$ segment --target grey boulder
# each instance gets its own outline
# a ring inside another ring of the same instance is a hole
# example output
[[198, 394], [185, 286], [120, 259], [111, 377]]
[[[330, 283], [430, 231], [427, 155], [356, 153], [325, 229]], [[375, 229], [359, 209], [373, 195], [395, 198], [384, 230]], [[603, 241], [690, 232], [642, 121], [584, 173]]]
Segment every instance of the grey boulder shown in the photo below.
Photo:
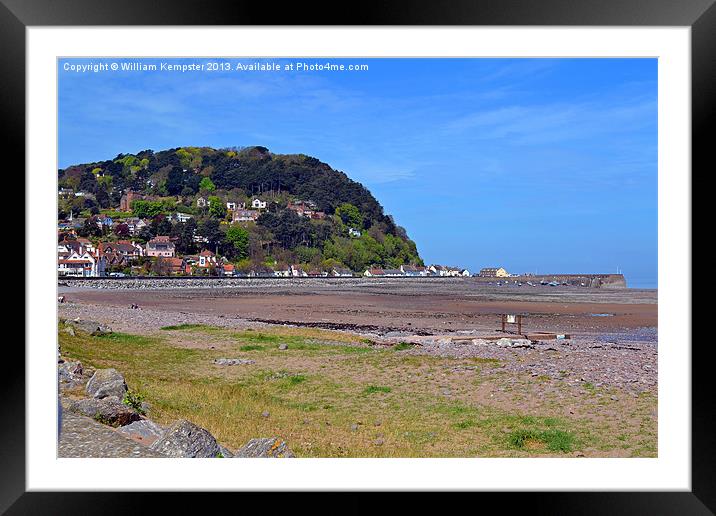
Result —
[[152, 444], [161, 437], [165, 430], [163, 427], [152, 421], [146, 419], [142, 419], [131, 423], [125, 426], [120, 427], [117, 431], [130, 438], [148, 446]]
[[108, 369], [97, 369], [94, 374], [87, 384], [86, 389], [87, 394], [95, 398], [100, 399], [110, 396], [115, 396], [120, 399], [123, 399], [128, 389], [124, 377], [115, 369], [112, 368]]
[[78, 414], [93, 418], [99, 422], [110, 426], [117, 427], [124, 426], [141, 419], [140, 415], [129, 407], [121, 402], [117, 397], [112, 396], [101, 399], [87, 398], [73, 402], [68, 408], [69, 411]]
[[251, 440], [234, 454], [236, 458], [294, 458], [295, 456], [289, 448], [286, 443], [278, 438], [257, 438]]
[[186, 420], [179, 420], [169, 427], [150, 447], [150, 449], [166, 455], [170, 457], [189, 458], [211, 458], [223, 456], [222, 448], [217, 442], [210, 432]]

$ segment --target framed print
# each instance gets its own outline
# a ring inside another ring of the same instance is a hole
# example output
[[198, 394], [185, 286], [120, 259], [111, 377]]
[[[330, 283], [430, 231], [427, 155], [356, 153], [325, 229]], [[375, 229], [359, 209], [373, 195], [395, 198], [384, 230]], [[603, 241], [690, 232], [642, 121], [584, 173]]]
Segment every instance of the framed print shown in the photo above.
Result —
[[268, 14], [255, 5], [161, 3], [102, 6], [82, 1], [64, 3], [3, 1], [0, 7], [6, 152], [26, 174], [26, 353], [8, 375], [6, 400], [16, 418], [2, 429], [2, 508], [12, 514], [39, 512], [49, 504], [68, 510], [86, 496], [124, 512], [132, 502], [103, 491], [550, 491], [549, 495], [525, 494], [519, 499], [545, 512], [712, 512], [713, 442], [704, 350], [691, 344], [691, 167], [704, 167], [709, 156], [705, 132], [712, 123], [716, 10], [710, 1], [634, 3], [531, 3], [373, 4], [350, 16], [329, 11], [316, 19], [306, 6]]

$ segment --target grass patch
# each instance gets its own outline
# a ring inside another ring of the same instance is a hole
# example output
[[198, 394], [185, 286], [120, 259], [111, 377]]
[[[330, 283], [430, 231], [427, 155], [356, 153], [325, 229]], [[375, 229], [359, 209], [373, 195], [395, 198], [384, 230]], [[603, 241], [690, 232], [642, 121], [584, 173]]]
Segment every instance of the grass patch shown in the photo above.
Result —
[[521, 450], [529, 448], [539, 448], [540, 443], [544, 445], [549, 451], [566, 453], [572, 451], [574, 442], [574, 437], [572, 433], [561, 430], [552, 429], [541, 431], [533, 429], [520, 429], [510, 433], [508, 437], [508, 443], [511, 447]]
[[183, 324], [166, 326], [159, 328], [166, 331], [176, 330], [185, 330], [203, 328], [207, 328], [207, 326], [202, 324], [192, 324], [187, 323]]
[[410, 349], [412, 349], [414, 346], [411, 344], [403, 342], [401, 342], [392, 347], [394, 351], [400, 351]]
[[466, 419], [468, 420], [463, 420], [455, 424], [455, 428], [460, 429], [465, 429], [473, 427], [477, 424], [475, 421], [471, 419]]
[[390, 393], [392, 389], [389, 387], [383, 386], [369, 385], [363, 390], [363, 394], [369, 395], [367, 394], [382, 393]]
[[249, 351], [264, 350], [265, 348], [264, 346], [260, 345], [250, 344], [252, 345], [246, 345], [239, 347], [240, 351]]

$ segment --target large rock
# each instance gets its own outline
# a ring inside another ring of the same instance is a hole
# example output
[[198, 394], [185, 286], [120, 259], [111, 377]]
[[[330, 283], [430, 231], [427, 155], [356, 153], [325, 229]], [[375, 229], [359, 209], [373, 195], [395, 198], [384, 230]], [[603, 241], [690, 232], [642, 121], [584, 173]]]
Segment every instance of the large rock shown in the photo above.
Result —
[[86, 389], [87, 394], [95, 398], [100, 399], [110, 396], [115, 396], [120, 399], [123, 399], [128, 390], [124, 377], [115, 369], [111, 368], [109, 369], [97, 369], [94, 374], [87, 384]]
[[118, 429], [118, 432], [130, 438], [147, 446], [149, 446], [155, 442], [161, 437], [165, 430], [166, 429], [151, 420], [143, 419], [131, 423]]
[[63, 361], [58, 364], [58, 374], [60, 382], [81, 382], [83, 379], [83, 367], [80, 361]]
[[104, 335], [112, 333], [111, 328], [101, 323], [94, 321], [84, 320], [80, 320], [76, 319], [68, 322], [76, 328], [92, 335]]
[[101, 423], [115, 427], [124, 426], [141, 419], [140, 415], [129, 407], [121, 402], [117, 397], [111, 396], [101, 399], [87, 398], [71, 403], [68, 409], [71, 412], [83, 415], [94, 419]]
[[291, 458], [295, 457], [285, 442], [278, 438], [259, 438], [251, 440], [234, 454], [236, 458]]
[[179, 420], [168, 428], [159, 439], [154, 442], [150, 447], [150, 449], [166, 455], [170, 457], [189, 458], [211, 458], [218, 457], [223, 455], [222, 449], [210, 432], [186, 420]]

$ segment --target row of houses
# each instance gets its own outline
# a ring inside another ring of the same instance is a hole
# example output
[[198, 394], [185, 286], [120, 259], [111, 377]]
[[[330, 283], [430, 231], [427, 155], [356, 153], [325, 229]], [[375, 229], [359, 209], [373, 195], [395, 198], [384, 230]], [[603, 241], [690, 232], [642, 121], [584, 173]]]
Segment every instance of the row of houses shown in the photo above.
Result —
[[403, 277], [407, 276], [412, 277], [470, 277], [470, 272], [466, 269], [436, 265], [431, 265], [426, 267], [407, 265], [401, 265], [399, 269], [369, 268], [362, 274], [367, 277]]

